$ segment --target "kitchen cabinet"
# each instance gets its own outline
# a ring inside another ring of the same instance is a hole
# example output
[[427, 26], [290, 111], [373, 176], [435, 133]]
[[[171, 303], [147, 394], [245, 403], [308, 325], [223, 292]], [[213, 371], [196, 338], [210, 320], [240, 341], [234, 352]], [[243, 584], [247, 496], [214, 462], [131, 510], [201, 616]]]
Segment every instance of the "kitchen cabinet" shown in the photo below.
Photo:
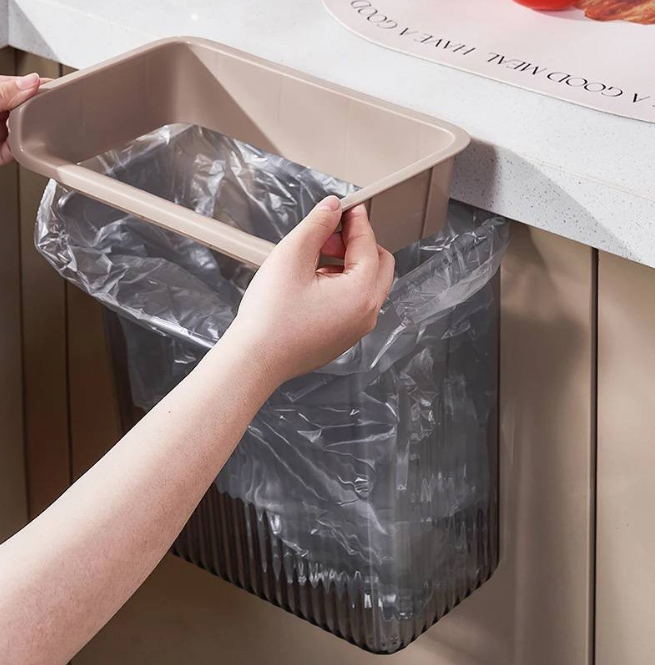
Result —
[[[27, 493], [25, 479], [25, 458], [23, 412], [23, 386], [19, 240], [19, 222], [18, 167], [14, 165], [0, 167], [0, 373], [1, 379], [0, 388], [0, 542], [10, 536], [24, 524], [27, 518]], [[13, 72], [15, 65], [15, 53], [9, 49], [0, 50], [0, 72]]]
[[[511, 245], [501, 271], [501, 563], [491, 580], [406, 650], [388, 658], [402, 665], [606, 665], [640, 665], [653, 661], [655, 642], [649, 635], [649, 593], [655, 586], [650, 553], [655, 537], [647, 509], [654, 493], [649, 479], [655, 398], [650, 379], [655, 369], [651, 340], [655, 332], [655, 271], [549, 233], [515, 223]], [[0, 406], [0, 536], [7, 536], [44, 508], [114, 443], [121, 431], [100, 305], [59, 278], [32, 247], [32, 226], [44, 180], [13, 166], [0, 169], [3, 222], [0, 232], [0, 314], [3, 319], [0, 341], [4, 396]], [[271, 662], [364, 665], [378, 659], [172, 556], [167, 556], [152, 576], [100, 634], [74, 660], [75, 665], [132, 664]], [[54, 76], [65, 70], [57, 64], [7, 49], [0, 51], [2, 73], [37, 71]]]
[[595, 257], [592, 249], [521, 225], [515, 225], [510, 248], [501, 268], [501, 386], [500, 424], [501, 446], [501, 564], [494, 578], [428, 634], [440, 665], [576, 665], [590, 662], [592, 546], [593, 460], [594, 269]]
[[[22, 307], [23, 383], [25, 430], [25, 448], [29, 513], [33, 518], [57, 498], [69, 483], [69, 423], [68, 400], [66, 300], [67, 287], [37, 252], [34, 246], [34, 222], [41, 195], [48, 180], [19, 167], [18, 190], [20, 206], [19, 242], [21, 303]], [[15, 52], [15, 74], [20, 75], [38, 71], [42, 76], [54, 78], [60, 76], [60, 66], [56, 63], [24, 53]]]
[[655, 662], [655, 641], [652, 628], [654, 618], [653, 601], [655, 594], [655, 522], [653, 510], [655, 505], [655, 346], [655, 270], [602, 253], [599, 258], [598, 335], [598, 457], [597, 487], [596, 665], [648, 665]]

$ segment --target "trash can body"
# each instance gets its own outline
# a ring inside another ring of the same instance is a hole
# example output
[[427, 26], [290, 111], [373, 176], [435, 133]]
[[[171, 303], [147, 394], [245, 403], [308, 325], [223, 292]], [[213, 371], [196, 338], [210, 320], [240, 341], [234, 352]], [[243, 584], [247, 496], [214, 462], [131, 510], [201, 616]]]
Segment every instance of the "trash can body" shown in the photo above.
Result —
[[[404, 647], [480, 586], [493, 573], [498, 560], [497, 373], [497, 306], [493, 281], [461, 309], [478, 308], [478, 312], [454, 312], [447, 320], [427, 331], [419, 347], [369, 382], [368, 378], [347, 375], [326, 381], [318, 374], [320, 385], [305, 395], [297, 384], [277, 392], [257, 415], [239, 446], [175, 542], [173, 551], [183, 558], [372, 652], [392, 653]], [[169, 388], [174, 357], [192, 366], [201, 355], [177, 340], [166, 339], [123, 319], [109, 340], [120, 348], [127, 336], [131, 370], [139, 403], [149, 406]]]
[[[336, 360], [317, 371], [282, 385], [259, 411], [236, 450], [174, 545], [175, 553], [368, 650], [392, 654], [410, 642], [482, 584], [498, 565], [497, 403], [498, 399], [498, 306], [496, 273], [509, 236], [505, 221], [453, 203], [443, 232], [414, 242], [396, 253], [397, 277], [374, 330]], [[253, 270], [192, 241], [52, 183], [46, 189], [37, 224], [37, 247], [60, 273], [119, 314], [122, 326], [111, 325], [110, 342], [129, 369], [131, 401], [146, 409], [157, 402], [193, 368], [233, 319]], [[328, 192], [346, 196], [357, 189], [342, 181], [200, 127], [167, 126], [129, 146], [106, 154], [95, 167], [127, 182], [276, 243]]]

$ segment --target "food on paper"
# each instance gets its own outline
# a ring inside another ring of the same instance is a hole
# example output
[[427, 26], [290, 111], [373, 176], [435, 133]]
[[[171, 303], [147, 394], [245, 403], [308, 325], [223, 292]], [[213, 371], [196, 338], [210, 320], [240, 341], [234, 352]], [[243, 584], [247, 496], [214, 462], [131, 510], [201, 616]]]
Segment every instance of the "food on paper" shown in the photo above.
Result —
[[579, 0], [576, 6], [585, 11], [586, 16], [591, 19], [601, 21], [623, 20], [643, 24], [655, 24], [655, 0]]

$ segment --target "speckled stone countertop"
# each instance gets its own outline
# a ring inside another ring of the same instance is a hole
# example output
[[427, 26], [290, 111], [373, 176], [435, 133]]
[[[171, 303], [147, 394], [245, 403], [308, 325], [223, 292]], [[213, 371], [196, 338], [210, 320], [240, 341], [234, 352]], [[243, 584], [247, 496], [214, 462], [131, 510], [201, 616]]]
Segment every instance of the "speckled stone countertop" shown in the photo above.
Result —
[[472, 134], [473, 144], [458, 159], [453, 188], [453, 197], [586, 244], [655, 267], [655, 125], [608, 115], [381, 48], [351, 34], [330, 17], [319, 0], [115, 0], [0, 0], [0, 42], [80, 69], [160, 37], [179, 35], [202, 36], [337, 83], [458, 124]]

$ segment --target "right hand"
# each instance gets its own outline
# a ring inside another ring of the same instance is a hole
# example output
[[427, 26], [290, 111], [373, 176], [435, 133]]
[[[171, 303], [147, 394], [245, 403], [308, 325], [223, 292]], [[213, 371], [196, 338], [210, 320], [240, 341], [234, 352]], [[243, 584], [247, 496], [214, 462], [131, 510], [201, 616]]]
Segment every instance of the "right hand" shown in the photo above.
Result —
[[[325, 365], [345, 351], [374, 328], [381, 307], [388, 293], [394, 277], [394, 260], [392, 255], [377, 244], [364, 206], [360, 205], [342, 215], [339, 198], [331, 195], [318, 204], [308, 216], [279, 243], [256, 274], [245, 294], [230, 332], [238, 333], [237, 340], [249, 345], [253, 354], [261, 360], [268, 375], [275, 385]], [[344, 266], [332, 265], [317, 267], [321, 254], [343, 259]], [[340, 233], [334, 233], [341, 220], [343, 225]]]

